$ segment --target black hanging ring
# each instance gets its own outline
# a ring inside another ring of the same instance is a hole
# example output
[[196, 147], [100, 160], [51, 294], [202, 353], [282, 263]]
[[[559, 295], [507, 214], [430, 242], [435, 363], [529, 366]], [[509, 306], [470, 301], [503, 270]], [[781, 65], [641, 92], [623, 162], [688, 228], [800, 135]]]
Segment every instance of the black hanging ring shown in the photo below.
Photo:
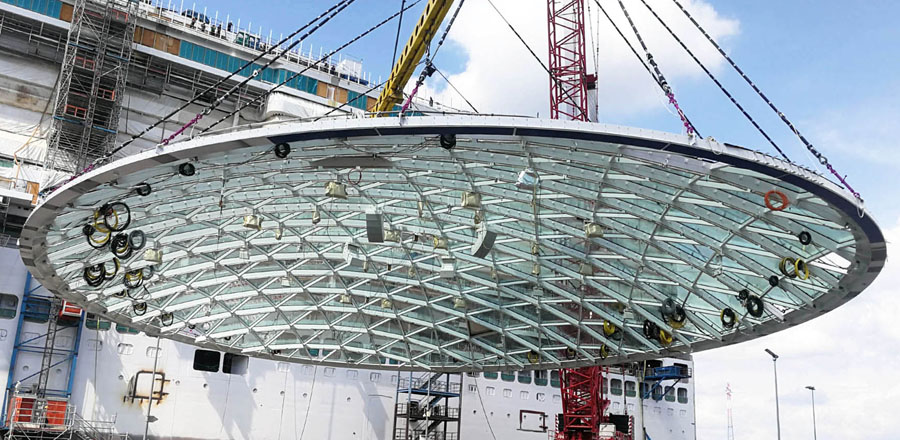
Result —
[[680, 324], [684, 323], [686, 320], [686, 312], [682, 305], [676, 305], [674, 311], [671, 315], [670, 319], [675, 323]]
[[812, 240], [812, 237], [810, 233], [806, 231], [803, 231], [798, 234], [798, 238], [801, 244], [803, 245], [807, 245], [811, 244]]
[[274, 149], [274, 153], [277, 158], [283, 159], [287, 158], [291, 151], [291, 147], [286, 143], [280, 143], [275, 145]]
[[771, 287], [777, 287], [779, 284], [779, 278], [775, 275], [773, 275], [768, 278], [768, 281]]
[[764, 311], [764, 307], [762, 299], [755, 295], [751, 295], [748, 299], [746, 303], [746, 307], [749, 314], [754, 317], [758, 318], [762, 316]]
[[166, 312], [168, 313], [162, 313], [160, 316], [160, 321], [162, 325], [162, 326], [167, 327], [172, 325], [174, 321], [174, 314], [170, 312]]
[[724, 328], [728, 329], [733, 328], [736, 322], [737, 318], [736, 313], [730, 308], [726, 308], [721, 311], [720, 316], [721, 321]]
[[148, 196], [152, 191], [152, 187], [147, 183], [145, 182], [140, 184], [135, 188], [135, 192], [140, 196]]
[[135, 303], [133, 306], [133, 310], [136, 316], [143, 316], [147, 311], [147, 305], [144, 301], [139, 303]]
[[136, 251], [138, 251], [142, 249], [146, 243], [145, 234], [140, 230], [133, 230], [129, 235], [129, 241], [130, 247]]
[[[104, 226], [111, 231], [120, 232], [126, 230], [129, 226], [131, 221], [130, 214], [130, 208], [125, 203], [119, 202], [112, 202], [114, 203], [104, 205], [99, 209], [102, 217]], [[124, 224], [121, 217], [125, 217]], [[116, 222], [111, 225], [110, 221]]]
[[750, 295], [750, 293], [748, 289], [742, 289], [738, 294], [738, 299], [742, 302], [746, 301], [747, 299]]
[[183, 176], [188, 177], [193, 176], [197, 170], [194, 165], [190, 163], [184, 163], [178, 166], [178, 173]]

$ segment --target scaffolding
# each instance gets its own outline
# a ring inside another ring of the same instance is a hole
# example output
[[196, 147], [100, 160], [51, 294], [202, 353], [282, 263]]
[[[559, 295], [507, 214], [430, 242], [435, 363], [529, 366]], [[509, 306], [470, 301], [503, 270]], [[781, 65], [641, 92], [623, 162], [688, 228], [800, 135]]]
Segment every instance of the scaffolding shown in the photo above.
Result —
[[58, 171], [73, 173], [86, 167], [110, 151], [115, 142], [132, 53], [138, 2], [126, 0], [76, 0], [74, 6], [58, 88], [58, 92], [53, 115], [52, 128], [45, 166], [48, 171]]
[[414, 378], [411, 372], [409, 377], [398, 380], [394, 414], [394, 440], [458, 440], [461, 426], [461, 403], [462, 373], [432, 373], [420, 378]]

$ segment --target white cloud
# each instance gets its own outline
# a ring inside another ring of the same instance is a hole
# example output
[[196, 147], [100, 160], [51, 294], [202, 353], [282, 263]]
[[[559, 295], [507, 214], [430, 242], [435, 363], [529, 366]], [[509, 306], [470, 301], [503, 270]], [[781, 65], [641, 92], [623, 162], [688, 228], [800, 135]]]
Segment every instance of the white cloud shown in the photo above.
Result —
[[[772, 360], [762, 351], [768, 347], [781, 356], [778, 362], [782, 438], [812, 438], [812, 421], [809, 385], [816, 386], [816, 412], [819, 438], [873, 440], [897, 438], [893, 407], [896, 397], [900, 395], [900, 384], [893, 377], [900, 362], [900, 327], [896, 323], [900, 302], [897, 286], [900, 282], [900, 260], [890, 260], [875, 283], [854, 300], [825, 315], [791, 329], [753, 341], [695, 355], [698, 439], [725, 438], [726, 419], [724, 390], [727, 382], [733, 387], [735, 438], [775, 438], [775, 411]], [[886, 234], [889, 244], [889, 255], [900, 251], [900, 219]]]
[[[533, 58], [486, 1], [471, 1], [466, 3], [450, 34], [450, 41], [468, 57], [462, 72], [450, 76], [451, 82], [482, 112], [548, 116], [549, 80], [547, 74]], [[665, 103], [658, 88], [593, 2], [589, 1], [592, 18], [588, 30], [588, 51], [591, 52], [592, 40], [599, 41], [599, 87], [601, 120], [606, 115], [626, 116], [664, 108]], [[699, 78], [703, 73], [683, 52], [639, 1], [627, 0], [626, 5], [666, 77], [675, 87], [681, 80]], [[495, 4], [546, 64], [548, 56], [546, 2], [514, 0], [494, 0]], [[671, 2], [650, 2], [700, 59], [715, 71], [724, 62], [715, 50]], [[688, 0], [683, 3], [715, 39], [721, 40], [739, 33], [739, 22], [720, 16], [712, 6], [700, 0]], [[439, 102], [451, 102], [458, 108], [465, 108], [464, 102], [436, 75], [427, 85], [438, 89], [434, 95]], [[637, 48], [637, 42], [616, 1], [604, 0], [602, 4]], [[436, 64], [442, 71], [446, 70], [439, 55]], [[588, 64], [593, 67], [593, 54]]]

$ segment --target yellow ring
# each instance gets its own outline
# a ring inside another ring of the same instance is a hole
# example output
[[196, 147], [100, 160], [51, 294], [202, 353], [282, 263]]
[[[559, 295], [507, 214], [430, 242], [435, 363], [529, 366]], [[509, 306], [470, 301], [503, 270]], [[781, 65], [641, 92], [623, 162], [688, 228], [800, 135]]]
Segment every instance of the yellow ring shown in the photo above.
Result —
[[684, 327], [685, 323], [684, 321], [680, 322], [679, 322], [672, 320], [668, 320], [669, 325], [675, 329], [679, 329]]
[[[809, 279], [810, 275], [809, 270], [809, 266], [802, 258], [797, 258], [794, 265], [796, 276], [801, 280], [805, 280]], [[800, 266], [799, 267], [802, 262], [804, 269], [801, 276]]]
[[527, 359], [528, 359], [530, 363], [535, 364], [539, 362], [540, 360], [540, 355], [534, 351], [530, 351], [527, 355]]
[[670, 345], [673, 341], [673, 336], [664, 330], [660, 330], [659, 334], [662, 345], [666, 346]]
[[603, 329], [606, 336], [610, 336], [614, 334], [616, 330], [616, 328], [614, 324], [610, 322], [605, 320], [603, 324]]
[[109, 232], [105, 232], [105, 237], [100, 240], [96, 240], [93, 235], [89, 236], [89, 239], [93, 242], [100, 245], [106, 244], [110, 239], [111, 237], [111, 233]]

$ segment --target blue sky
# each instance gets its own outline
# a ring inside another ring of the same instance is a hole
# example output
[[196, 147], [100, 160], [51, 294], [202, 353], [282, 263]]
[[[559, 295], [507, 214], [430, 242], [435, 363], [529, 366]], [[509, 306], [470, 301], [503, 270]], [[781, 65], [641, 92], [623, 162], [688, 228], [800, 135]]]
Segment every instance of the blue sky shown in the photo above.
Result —
[[[900, 2], [884, 0], [849, 1], [825, 0], [683, 0], [747, 73], [865, 197], [867, 206], [891, 238], [900, 240], [900, 199], [893, 192], [900, 180], [900, 156], [894, 130], [900, 117], [900, 58], [898, 54]], [[807, 385], [818, 386], [819, 439], [895, 439], [892, 396], [900, 395], [900, 387], [891, 384], [892, 367], [900, 364], [900, 333], [886, 311], [900, 308], [895, 287], [900, 281], [894, 259], [869, 290], [846, 306], [804, 325], [756, 341], [696, 355], [699, 439], [724, 438], [724, 385], [729, 381], [735, 392], [735, 418], [737, 438], [774, 438], [774, 402], [771, 389], [771, 361], [761, 350], [768, 346], [781, 354], [782, 422], [786, 438], [812, 438]], [[468, 0], [451, 37], [435, 63], [479, 109], [495, 112], [546, 115], [547, 78], [483, 0]], [[626, 1], [686, 112], [705, 136], [765, 151], [775, 153], [710, 82], [645, 14], [639, 1]], [[681, 124], [669, 111], [621, 41], [600, 21], [601, 121], [678, 132]], [[665, 10], [670, 0], [650, 0], [723, 82], [798, 163], [812, 164], [802, 146], [775, 116], [685, 22], [683, 17]], [[215, 4], [223, 18], [226, 12], [275, 33], [288, 33], [330, 5], [331, 1], [263, 0], [254, 1], [219, 0]], [[317, 46], [336, 47], [397, 9], [402, 0], [358, 0], [348, 11], [311, 38]], [[546, 57], [545, 1], [493, 0], [541, 56]], [[389, 73], [396, 29], [395, 23], [347, 50], [376, 79]], [[427, 91], [463, 107], [441, 81], [429, 81]], [[401, 47], [422, 5], [407, 16], [401, 39]], [[614, 16], [622, 15], [615, 0], [600, 0]], [[591, 33], [596, 32], [598, 12], [593, 8]], [[899, 251], [891, 242], [889, 255]]]

